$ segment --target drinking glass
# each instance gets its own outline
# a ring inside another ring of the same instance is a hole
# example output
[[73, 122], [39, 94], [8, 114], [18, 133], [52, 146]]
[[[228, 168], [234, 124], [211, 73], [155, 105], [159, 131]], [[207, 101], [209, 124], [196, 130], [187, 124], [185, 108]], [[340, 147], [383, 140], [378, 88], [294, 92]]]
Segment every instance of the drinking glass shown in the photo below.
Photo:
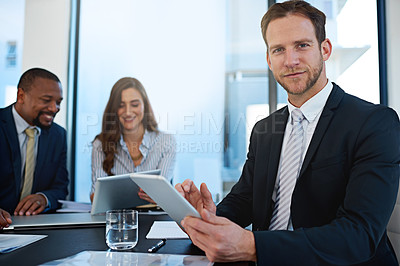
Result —
[[130, 249], [136, 246], [138, 239], [138, 212], [135, 210], [110, 210], [106, 212], [106, 243], [108, 247], [114, 250], [125, 250]]

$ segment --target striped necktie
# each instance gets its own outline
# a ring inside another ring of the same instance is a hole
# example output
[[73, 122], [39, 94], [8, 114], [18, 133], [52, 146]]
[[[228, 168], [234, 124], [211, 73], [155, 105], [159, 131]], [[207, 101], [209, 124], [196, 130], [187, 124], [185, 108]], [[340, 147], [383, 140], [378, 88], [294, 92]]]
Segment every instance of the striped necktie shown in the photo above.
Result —
[[26, 150], [26, 155], [25, 170], [24, 181], [20, 199], [21, 200], [27, 196], [31, 194], [33, 181], [35, 165], [34, 146], [35, 148], [35, 137], [37, 132], [36, 128], [27, 128], [25, 131], [26, 135], [28, 136], [28, 140]]
[[294, 109], [291, 114], [292, 118], [292, 130], [287, 144], [283, 152], [283, 156], [280, 171], [279, 183], [273, 212], [269, 230], [286, 230], [288, 226], [290, 215], [290, 210], [292, 194], [298, 177], [301, 163], [301, 157], [304, 133], [302, 123], [304, 117], [300, 109]]

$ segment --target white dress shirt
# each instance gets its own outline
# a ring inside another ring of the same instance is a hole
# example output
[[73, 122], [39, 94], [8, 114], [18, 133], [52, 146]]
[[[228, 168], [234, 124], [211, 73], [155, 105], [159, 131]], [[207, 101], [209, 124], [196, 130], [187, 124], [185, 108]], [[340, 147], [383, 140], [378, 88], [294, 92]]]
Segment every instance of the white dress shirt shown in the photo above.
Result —
[[[319, 92], [307, 101], [299, 108], [303, 114], [305, 118], [302, 124], [303, 128], [303, 132], [305, 132], [302, 147], [302, 155], [301, 162], [303, 162], [305, 156], [309, 145], [320, 117], [323, 109], [330, 94], [333, 88], [333, 84], [328, 81], [326, 86]], [[283, 140], [282, 147], [281, 151], [283, 151], [287, 145], [292, 127], [292, 123], [291, 112], [297, 108], [289, 102], [288, 105], [289, 117], [287, 122]], [[273, 202], [275, 202], [280, 178], [282, 158], [284, 156], [281, 152], [278, 171], [272, 197]], [[292, 225], [290, 219], [288, 229], [293, 231]]]

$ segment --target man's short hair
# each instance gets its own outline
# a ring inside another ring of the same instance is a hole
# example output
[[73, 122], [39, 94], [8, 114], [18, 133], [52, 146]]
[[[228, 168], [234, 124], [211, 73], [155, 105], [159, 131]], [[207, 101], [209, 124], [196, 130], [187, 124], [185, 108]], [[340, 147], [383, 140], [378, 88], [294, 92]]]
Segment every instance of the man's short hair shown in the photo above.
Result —
[[272, 20], [285, 17], [289, 15], [300, 15], [305, 17], [309, 19], [313, 24], [317, 40], [320, 45], [326, 38], [325, 28], [326, 18], [325, 14], [305, 1], [301, 0], [292, 0], [281, 3], [277, 3], [271, 6], [263, 17], [261, 23], [262, 34], [265, 42], [268, 48], [266, 36], [266, 32], [269, 24]]
[[31, 68], [22, 74], [18, 84], [18, 88], [22, 88], [25, 91], [29, 91], [34, 81], [37, 77], [40, 77], [45, 79], [49, 79], [57, 82], [60, 83], [59, 79], [56, 75], [49, 71], [41, 68]]

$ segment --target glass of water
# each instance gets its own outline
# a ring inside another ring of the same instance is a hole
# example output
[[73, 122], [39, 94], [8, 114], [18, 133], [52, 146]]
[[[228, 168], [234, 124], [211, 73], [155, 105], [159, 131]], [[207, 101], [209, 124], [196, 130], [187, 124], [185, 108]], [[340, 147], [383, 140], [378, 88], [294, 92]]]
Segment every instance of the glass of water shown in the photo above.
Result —
[[106, 212], [106, 243], [108, 247], [114, 250], [125, 250], [130, 249], [136, 246], [138, 239], [138, 212], [134, 210], [110, 210]]

